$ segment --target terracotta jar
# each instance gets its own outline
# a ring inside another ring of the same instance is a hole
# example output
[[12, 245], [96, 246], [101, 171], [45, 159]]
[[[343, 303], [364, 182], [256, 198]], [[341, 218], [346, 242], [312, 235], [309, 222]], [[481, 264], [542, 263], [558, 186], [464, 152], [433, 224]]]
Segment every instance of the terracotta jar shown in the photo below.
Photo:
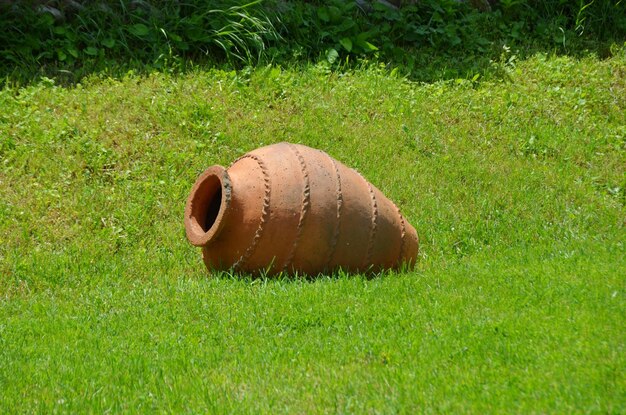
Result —
[[194, 245], [203, 247], [204, 262], [210, 270], [233, 269], [254, 274], [264, 271], [271, 275], [281, 272], [313, 275], [341, 268], [348, 271], [364, 271], [398, 267], [403, 263], [414, 264], [418, 251], [418, 237], [415, 230], [400, 213], [399, 209], [376, 188], [356, 172], [319, 150], [296, 144], [280, 143], [257, 149], [239, 158], [227, 169], [217, 165], [208, 168], [196, 181], [188, 198], [185, 211], [185, 226], [188, 239]]

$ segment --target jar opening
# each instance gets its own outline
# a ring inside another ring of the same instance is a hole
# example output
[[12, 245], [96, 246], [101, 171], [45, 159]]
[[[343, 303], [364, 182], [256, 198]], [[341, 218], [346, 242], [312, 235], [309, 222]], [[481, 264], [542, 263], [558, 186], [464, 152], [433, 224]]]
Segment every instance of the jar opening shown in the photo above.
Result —
[[187, 236], [191, 243], [197, 246], [205, 246], [218, 234], [223, 224], [224, 216], [230, 201], [230, 180], [228, 175], [224, 168], [220, 166], [213, 166], [205, 171], [197, 180], [193, 187], [187, 202], [185, 213], [185, 224]]
[[210, 196], [210, 201], [206, 210], [206, 214], [203, 226], [202, 227], [205, 232], [208, 232], [214, 224], [218, 215], [221, 205], [222, 194], [221, 185], [215, 192], [211, 198]]

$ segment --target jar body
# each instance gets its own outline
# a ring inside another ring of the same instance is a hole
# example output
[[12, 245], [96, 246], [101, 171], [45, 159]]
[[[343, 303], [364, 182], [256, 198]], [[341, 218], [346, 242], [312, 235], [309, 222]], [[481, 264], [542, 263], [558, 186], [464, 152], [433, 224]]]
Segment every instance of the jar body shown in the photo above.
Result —
[[[222, 185], [218, 192], [216, 184], [209, 191], [208, 201], [198, 208], [194, 215], [205, 218], [201, 229], [205, 234], [213, 232], [207, 240], [190, 239], [194, 244], [202, 246], [204, 262], [209, 269], [233, 269], [250, 273], [265, 272], [270, 275], [282, 272], [312, 275], [342, 269], [351, 272], [395, 268], [404, 263], [415, 263], [418, 250], [418, 239], [416, 231], [405, 219], [394, 204], [358, 173], [321, 151], [306, 146], [287, 143], [279, 143], [252, 151], [235, 161], [219, 180]], [[196, 183], [188, 201], [185, 218], [188, 238], [191, 232], [189, 223], [193, 222], [193, 201], [199, 198], [201, 176]], [[202, 175], [209, 177], [218, 166], [214, 166]]]

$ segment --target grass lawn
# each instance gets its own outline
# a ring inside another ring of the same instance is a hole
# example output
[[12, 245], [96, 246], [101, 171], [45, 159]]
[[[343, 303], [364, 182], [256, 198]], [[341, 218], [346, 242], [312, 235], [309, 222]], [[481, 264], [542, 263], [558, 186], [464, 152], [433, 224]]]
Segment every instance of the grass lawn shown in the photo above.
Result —
[[[626, 49], [622, 51], [609, 60], [538, 57], [502, 67], [508, 81], [409, 83], [375, 67], [339, 75], [320, 65], [297, 71], [269, 67], [235, 73], [213, 71], [179, 75], [126, 76], [121, 81], [94, 77], [70, 89], [45, 81], [24, 88], [0, 90], [0, 413], [118, 413], [141, 412], [207, 413], [626, 413]], [[333, 275], [313, 279], [255, 279], [206, 273], [199, 250], [186, 242], [183, 223], [184, 202], [197, 175], [212, 163], [226, 165], [249, 149], [285, 140], [320, 148], [365, 176], [399, 206], [421, 237], [420, 259], [416, 270], [375, 276]]]

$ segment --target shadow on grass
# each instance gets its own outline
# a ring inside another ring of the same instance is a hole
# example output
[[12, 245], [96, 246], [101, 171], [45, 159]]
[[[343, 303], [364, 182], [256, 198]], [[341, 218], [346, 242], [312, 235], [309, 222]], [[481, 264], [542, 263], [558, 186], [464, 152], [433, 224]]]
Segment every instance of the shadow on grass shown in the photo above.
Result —
[[300, 282], [307, 283], [312, 283], [320, 281], [329, 281], [349, 279], [363, 279], [368, 280], [383, 279], [411, 272], [416, 272], [416, 267], [410, 267], [404, 264], [399, 269], [385, 269], [376, 271], [372, 269], [359, 272], [350, 272], [340, 268], [331, 272], [323, 272], [316, 274], [293, 273], [281, 272], [274, 274], [268, 272], [264, 270], [254, 274], [237, 271], [233, 269], [222, 271], [208, 271], [207, 277], [228, 280], [244, 282], [251, 284], [265, 284], [269, 282], [273, 282], [296, 283]]
[[[407, 55], [413, 56], [410, 65], [404, 60], [386, 61], [377, 57], [329, 64], [323, 56], [315, 60], [294, 60], [279, 62], [268, 60], [259, 61], [257, 66], [274, 65], [296, 70], [316, 64], [326, 65], [329, 70], [342, 72], [381, 64], [390, 71], [396, 70], [398, 74], [412, 81], [423, 82], [432, 82], [458, 79], [489, 80], [506, 78], [506, 67], [516, 60], [524, 59], [539, 53], [551, 56], [568, 56], [576, 58], [595, 56], [601, 59], [611, 58], [622, 47], [626, 44], [626, 39], [599, 40], [586, 38], [569, 41], [565, 37], [562, 43], [550, 43], [533, 40], [508, 44], [503, 40], [493, 41], [486, 52], [478, 53], [471, 51], [443, 51], [428, 47], [407, 50]], [[38, 67], [15, 65], [0, 56], [0, 87], [21, 87], [47, 79], [53, 79], [58, 86], [72, 86], [90, 77], [120, 79], [129, 74], [142, 75], [159, 72], [181, 75], [192, 72], [215, 69], [228, 71], [244, 69], [244, 66], [235, 67], [227, 62], [208, 58], [195, 59], [172, 56], [168, 58], [160, 57], [153, 62], [145, 62], [131, 59], [127, 60], [119, 59], [101, 62], [89, 61], [68, 65], [57, 62], [49, 63]]]

